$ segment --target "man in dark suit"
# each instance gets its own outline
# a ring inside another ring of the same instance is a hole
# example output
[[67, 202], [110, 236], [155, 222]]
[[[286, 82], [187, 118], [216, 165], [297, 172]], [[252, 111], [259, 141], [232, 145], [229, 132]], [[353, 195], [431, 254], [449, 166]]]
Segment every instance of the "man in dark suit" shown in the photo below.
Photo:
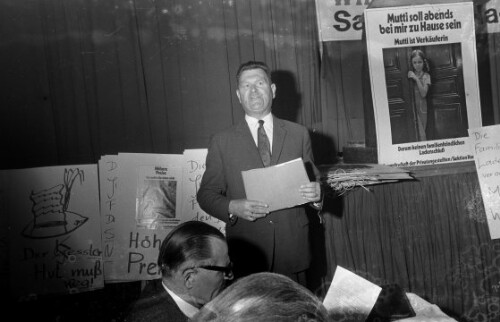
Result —
[[130, 322], [167, 322], [187, 321], [198, 312], [201, 307], [222, 291], [227, 281], [233, 279], [232, 265], [229, 259], [227, 243], [223, 234], [217, 229], [205, 223], [197, 221], [189, 221], [178, 226], [171, 231], [162, 242], [158, 259], [158, 264], [162, 272], [162, 278], [148, 282], [139, 299], [133, 304], [132, 308], [125, 321]]
[[[209, 214], [227, 223], [226, 234], [231, 258], [235, 265], [235, 276], [238, 277], [261, 271], [270, 271], [286, 275], [305, 286], [305, 272], [309, 265], [311, 257], [309, 242], [308, 220], [304, 205], [269, 213], [267, 204], [257, 200], [247, 200], [241, 172], [247, 170], [278, 164], [298, 158], [302, 158], [309, 172], [311, 182], [300, 187], [300, 191], [305, 200], [316, 209], [321, 207], [322, 194], [320, 184], [316, 181], [320, 174], [314, 165], [309, 132], [304, 126], [277, 118], [271, 114], [272, 103], [276, 92], [276, 87], [271, 80], [269, 69], [265, 63], [252, 61], [241, 65], [237, 73], [237, 96], [246, 114], [244, 120], [211, 138], [206, 161], [206, 169], [197, 196], [200, 207]], [[268, 149], [268, 154], [261, 157], [260, 147]]]

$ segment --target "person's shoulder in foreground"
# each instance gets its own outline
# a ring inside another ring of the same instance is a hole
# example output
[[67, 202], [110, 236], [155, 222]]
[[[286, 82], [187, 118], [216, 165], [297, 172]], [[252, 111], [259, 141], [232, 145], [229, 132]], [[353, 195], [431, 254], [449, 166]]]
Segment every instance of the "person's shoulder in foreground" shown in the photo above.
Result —
[[184, 315], [170, 295], [165, 290], [162, 284], [162, 278], [150, 281], [148, 281], [142, 292], [140, 297], [133, 305], [130, 312], [125, 319], [124, 322], [147, 322], [158, 321], [181, 322], [185, 322], [189, 321], [188, 317]]

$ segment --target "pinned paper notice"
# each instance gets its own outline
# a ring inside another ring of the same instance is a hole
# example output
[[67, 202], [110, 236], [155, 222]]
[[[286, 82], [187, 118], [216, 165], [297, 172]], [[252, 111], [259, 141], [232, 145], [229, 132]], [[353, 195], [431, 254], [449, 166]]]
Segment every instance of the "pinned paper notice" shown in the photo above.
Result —
[[500, 238], [500, 125], [494, 125], [479, 128], [469, 129], [469, 135], [470, 137], [481, 191], [491, 239], [496, 239]]

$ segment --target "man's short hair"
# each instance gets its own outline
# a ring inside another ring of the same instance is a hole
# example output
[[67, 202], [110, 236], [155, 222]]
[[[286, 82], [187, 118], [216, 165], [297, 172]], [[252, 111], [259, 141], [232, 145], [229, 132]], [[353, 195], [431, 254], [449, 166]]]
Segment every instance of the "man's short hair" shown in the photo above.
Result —
[[193, 322], [228, 322], [232, 321], [247, 322], [278, 322], [299, 321], [326, 322], [330, 321], [327, 310], [317, 296], [301, 285], [283, 275], [267, 272], [262, 272], [249, 275], [236, 281], [208, 303], [192, 318]]
[[247, 70], [259, 69], [263, 70], [266, 74], [270, 83], [272, 82], [271, 77], [271, 73], [269, 68], [266, 63], [258, 61], [248, 61], [248, 62], [241, 64], [238, 69], [236, 76], [237, 86], [239, 83], [239, 81], [242, 73]]
[[210, 239], [216, 238], [226, 242], [224, 235], [216, 228], [208, 224], [198, 221], [188, 221], [177, 226], [166, 236], [161, 245], [157, 263], [161, 270], [163, 275], [167, 276], [188, 260], [202, 260], [211, 258], [213, 255], [212, 245]]

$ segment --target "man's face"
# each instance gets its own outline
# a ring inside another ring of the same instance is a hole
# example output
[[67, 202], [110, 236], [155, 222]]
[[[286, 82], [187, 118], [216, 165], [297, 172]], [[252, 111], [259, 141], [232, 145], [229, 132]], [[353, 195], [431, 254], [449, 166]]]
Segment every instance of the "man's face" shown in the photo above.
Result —
[[258, 68], [244, 71], [240, 76], [238, 87], [236, 94], [246, 114], [256, 118], [261, 118], [270, 113], [271, 111], [272, 101], [275, 96], [276, 86], [271, 83], [266, 74], [262, 69]]
[[[204, 305], [217, 295], [224, 289], [227, 280], [231, 280], [232, 276], [227, 277], [224, 272], [215, 271], [198, 267], [197, 270], [197, 275], [196, 282], [194, 283], [190, 293], [195, 298], [199, 305]], [[212, 266], [227, 267], [230, 263], [228, 252], [228, 248], [226, 242], [216, 238], [211, 238], [211, 241], [213, 253], [212, 258], [201, 262], [197, 266], [209, 265]]]

